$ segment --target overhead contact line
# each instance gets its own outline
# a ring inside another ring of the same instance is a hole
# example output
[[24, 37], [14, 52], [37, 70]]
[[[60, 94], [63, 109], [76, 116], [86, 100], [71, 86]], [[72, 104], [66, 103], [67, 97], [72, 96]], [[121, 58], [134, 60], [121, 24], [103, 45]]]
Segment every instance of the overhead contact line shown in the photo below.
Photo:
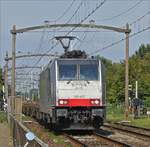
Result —
[[[122, 38], [122, 39], [112, 43], [102, 48], [90, 53], [90, 55], [92, 55], [104, 50], [109, 48], [113, 46], [118, 44], [126, 39], [127, 38]], [[131, 38], [137, 35], [150, 29], [150, 26], [147, 27], [141, 30], [130, 35], [129, 34], [129, 38]]]

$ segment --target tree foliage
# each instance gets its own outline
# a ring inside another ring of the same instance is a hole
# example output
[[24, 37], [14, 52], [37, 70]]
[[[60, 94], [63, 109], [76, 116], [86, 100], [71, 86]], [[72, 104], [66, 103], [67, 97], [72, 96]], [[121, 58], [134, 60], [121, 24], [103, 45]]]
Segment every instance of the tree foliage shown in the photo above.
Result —
[[[146, 45], [142, 44], [139, 48], [139, 50], [135, 52], [135, 54], [130, 57], [129, 60], [129, 84], [132, 85], [132, 93], [131, 97], [134, 98], [135, 96], [135, 81], [138, 81], [138, 90], [139, 98], [144, 100], [147, 104], [149, 107], [150, 103], [149, 104], [150, 100], [150, 44]], [[112, 61], [99, 56], [96, 57], [100, 59], [101, 59], [104, 64], [106, 68], [106, 74], [107, 94], [107, 101], [110, 103], [120, 103], [124, 102], [125, 96], [125, 63], [124, 61], [119, 63], [113, 63]]]
[[[146, 45], [141, 45], [138, 51], [130, 58], [129, 63], [129, 80], [131, 85], [132, 83], [133, 87], [133, 91], [135, 91], [135, 81], [138, 81], [138, 90], [139, 98], [140, 98], [148, 102], [150, 98], [150, 44]], [[150, 107], [150, 102], [149, 104], [147, 103]]]
[[0, 66], [0, 92], [2, 88], [2, 82], [3, 84], [2, 77], [2, 70]]
[[2, 87], [3, 83], [2, 74], [2, 69], [0, 67], [0, 102], [3, 96]]

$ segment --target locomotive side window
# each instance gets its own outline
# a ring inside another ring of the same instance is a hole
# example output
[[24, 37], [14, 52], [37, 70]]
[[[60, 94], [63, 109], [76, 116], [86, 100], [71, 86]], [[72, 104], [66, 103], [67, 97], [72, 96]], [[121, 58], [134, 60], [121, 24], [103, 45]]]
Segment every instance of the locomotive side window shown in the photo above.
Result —
[[59, 80], [76, 80], [77, 78], [77, 65], [59, 65]]
[[87, 65], [80, 65], [80, 80], [98, 80], [98, 65], [94, 64], [91, 64]]

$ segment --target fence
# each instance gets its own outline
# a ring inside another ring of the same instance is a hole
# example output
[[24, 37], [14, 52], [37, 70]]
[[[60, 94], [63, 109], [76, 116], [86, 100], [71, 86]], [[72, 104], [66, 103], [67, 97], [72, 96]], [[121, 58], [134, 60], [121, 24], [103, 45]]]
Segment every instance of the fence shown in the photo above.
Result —
[[10, 116], [10, 123], [11, 121], [10, 125], [12, 133], [13, 139], [13, 143], [14, 147], [24, 147], [27, 142], [28, 142], [30, 143], [26, 146], [29, 147], [48, 147], [48, 145], [42, 141], [37, 137], [35, 136], [34, 140], [30, 141], [27, 140], [25, 135], [28, 131], [29, 132], [31, 131], [25, 127], [22, 123], [17, 120], [11, 115]]

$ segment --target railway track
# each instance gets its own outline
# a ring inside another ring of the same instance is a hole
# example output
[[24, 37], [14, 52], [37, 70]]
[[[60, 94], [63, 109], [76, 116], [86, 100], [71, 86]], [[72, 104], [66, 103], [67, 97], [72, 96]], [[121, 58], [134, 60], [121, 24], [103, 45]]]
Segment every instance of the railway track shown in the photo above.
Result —
[[[73, 147], [150, 147], [150, 140], [149, 135], [148, 133], [149, 129], [145, 129], [143, 130], [147, 131], [146, 139], [145, 136], [140, 136], [144, 134], [143, 133], [142, 129], [143, 129], [138, 127], [138, 136], [135, 132], [133, 132], [137, 130], [137, 127], [127, 126], [120, 124], [105, 124], [101, 129], [95, 132], [90, 132], [90, 134], [86, 132], [84, 134], [82, 131], [72, 132], [60, 132], [60, 135], [64, 136], [64, 140], [72, 144]], [[33, 125], [33, 121], [31, 124], [31, 121], [24, 121], [30, 126], [32, 123]], [[134, 128], [133, 131], [131, 131], [131, 128]], [[125, 131], [125, 126], [126, 128], [128, 131]], [[36, 123], [38, 126], [38, 124], [36, 121], [34, 124]], [[122, 130], [121, 127], [124, 127]], [[115, 126], [113, 129], [113, 125]], [[142, 133], [139, 132], [141, 130]], [[129, 130], [127, 129], [130, 129], [130, 132]]]
[[131, 146], [125, 143], [123, 143], [121, 142], [108, 137], [100, 134], [96, 132], [95, 132], [91, 135], [71, 135], [65, 134], [65, 137], [70, 140], [73, 144], [74, 147], [131, 147]]
[[118, 130], [124, 132], [124, 133], [128, 133], [129, 135], [133, 135], [139, 138], [141, 138], [145, 140], [148, 140], [149, 142], [150, 138], [150, 130], [145, 128], [136, 127], [134, 126], [126, 125], [119, 123], [114, 123], [112, 124], [104, 124], [104, 128], [105, 127], [112, 129]]
[[109, 136], [109, 137], [113, 139], [120, 140], [122, 142], [124, 142], [134, 147], [150, 147], [150, 134], [149, 129], [144, 129], [142, 128], [129, 126], [116, 123], [107, 123], [102, 126], [104, 127], [100, 127], [106, 131], [111, 131], [113, 134]]
[[127, 127], [132, 128], [139, 129], [137, 130], [143, 131], [143, 130], [148, 132], [149, 135], [150, 133], [150, 129], [149, 128], [139, 127], [127, 124], [121, 123], [113, 123], [115, 124]]

